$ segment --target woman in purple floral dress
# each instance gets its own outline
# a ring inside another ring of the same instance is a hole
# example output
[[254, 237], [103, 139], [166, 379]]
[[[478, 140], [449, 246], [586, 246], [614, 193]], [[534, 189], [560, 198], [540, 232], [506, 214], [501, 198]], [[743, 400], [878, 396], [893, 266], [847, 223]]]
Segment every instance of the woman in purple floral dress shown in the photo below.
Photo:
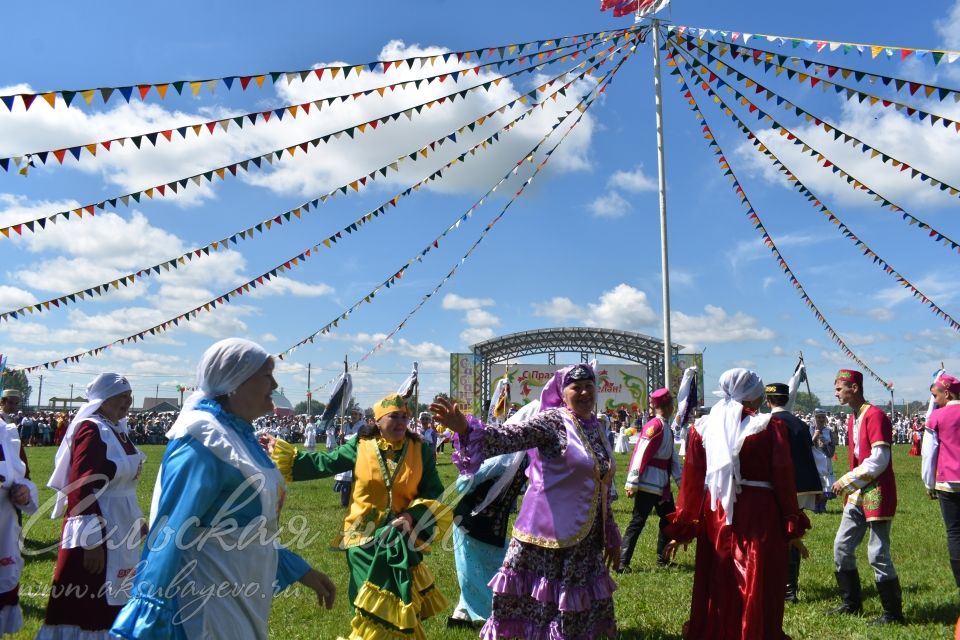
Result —
[[472, 419], [469, 423], [456, 405], [440, 397], [431, 407], [438, 422], [457, 433], [457, 453], [461, 467], [474, 472], [487, 457], [529, 449], [528, 485], [503, 565], [489, 584], [493, 592], [492, 614], [480, 632], [482, 640], [517, 638], [525, 640], [582, 640], [615, 635], [616, 628], [612, 595], [616, 587], [608, 571], [619, 555], [620, 534], [609, 507], [608, 497], [614, 474], [613, 455], [593, 410], [596, 398], [596, 376], [587, 364], [560, 369], [545, 387], [541, 396], [541, 413], [517, 425], [483, 425]]

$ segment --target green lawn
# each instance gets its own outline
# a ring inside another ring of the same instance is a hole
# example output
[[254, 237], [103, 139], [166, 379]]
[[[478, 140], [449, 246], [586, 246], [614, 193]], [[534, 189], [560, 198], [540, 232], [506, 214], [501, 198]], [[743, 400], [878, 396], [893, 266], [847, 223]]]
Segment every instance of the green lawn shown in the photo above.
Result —
[[[943, 525], [937, 503], [927, 498], [919, 478], [919, 458], [907, 457], [907, 446], [897, 446], [893, 455], [898, 473], [899, 507], [893, 530], [893, 553], [904, 589], [905, 613], [911, 624], [900, 628], [870, 629], [862, 619], [825, 617], [823, 611], [837, 603], [832, 572], [832, 540], [839, 522], [839, 502], [831, 501], [829, 513], [811, 517], [815, 528], [805, 538], [812, 557], [802, 565], [800, 603], [788, 606], [784, 628], [794, 638], [841, 638], [851, 640], [864, 638], [919, 639], [952, 638], [952, 624], [960, 613], [960, 601], [949, 570]], [[303, 589], [275, 600], [270, 622], [270, 638], [285, 639], [333, 640], [349, 630], [350, 613], [345, 598], [347, 575], [343, 555], [328, 549], [327, 542], [333, 538], [343, 515], [338, 495], [332, 491], [333, 479], [291, 485], [283, 518], [299, 514], [307, 518], [318, 542], [301, 553], [317, 568], [329, 574], [341, 591], [333, 611], [319, 609]], [[653, 567], [656, 520], [652, 519], [643, 534], [633, 563], [636, 573], [617, 577], [620, 586], [615, 596], [621, 638], [679, 639], [681, 627], [687, 616], [692, 579], [693, 547], [680, 557], [679, 569], [657, 570]], [[32, 638], [41, 624], [47, 597], [29, 594], [45, 591], [52, 575], [56, 555], [50, 552], [28, 558], [22, 584], [25, 627], [19, 637]], [[452, 552], [438, 549], [426, 560], [452, 605], [458, 593]], [[39, 549], [56, 543], [61, 523], [43, 517], [28, 532], [26, 548]], [[146, 513], [157, 470], [163, 451], [161, 446], [144, 447], [149, 459], [139, 488], [140, 501]], [[51, 470], [54, 448], [29, 448], [32, 475], [43, 486]], [[862, 544], [860, 560], [868, 617], [879, 615], [879, 605]], [[446, 631], [444, 617], [426, 621], [428, 637], [473, 638], [478, 634], [468, 631]], [[623, 496], [614, 505], [615, 517], [623, 530], [628, 522], [631, 505]], [[449, 460], [449, 451], [441, 456], [439, 470], [445, 482], [453, 481], [456, 472]], [[627, 459], [618, 455], [618, 486], [622, 486]], [[50, 489], [42, 488], [41, 502], [51, 498]]]

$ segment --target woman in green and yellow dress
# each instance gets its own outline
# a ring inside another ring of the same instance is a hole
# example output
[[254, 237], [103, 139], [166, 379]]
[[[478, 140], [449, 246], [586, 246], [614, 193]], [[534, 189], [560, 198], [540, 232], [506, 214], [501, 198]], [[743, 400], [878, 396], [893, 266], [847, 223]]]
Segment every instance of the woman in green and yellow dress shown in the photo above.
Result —
[[353, 470], [354, 482], [348, 513], [333, 546], [345, 551], [350, 576], [348, 593], [355, 613], [351, 626], [351, 640], [381, 638], [425, 639], [421, 621], [446, 609], [447, 601], [434, 584], [433, 576], [422, 561], [430, 541], [439, 539], [453, 520], [450, 509], [438, 501], [444, 489], [436, 469], [435, 451], [407, 426], [412, 414], [401, 396], [394, 394], [384, 398], [374, 406], [375, 426], [362, 427], [357, 437], [329, 452], [302, 452], [283, 440], [264, 435], [261, 441], [287, 480], [296, 481], [324, 478], [349, 470]]

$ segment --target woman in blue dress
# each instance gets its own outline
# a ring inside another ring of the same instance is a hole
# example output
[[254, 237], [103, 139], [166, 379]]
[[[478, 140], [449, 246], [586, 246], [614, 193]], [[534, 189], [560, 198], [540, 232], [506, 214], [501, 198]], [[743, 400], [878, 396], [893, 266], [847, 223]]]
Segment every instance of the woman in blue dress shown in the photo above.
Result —
[[253, 420], [272, 411], [272, 392], [277, 386], [273, 376], [274, 361], [259, 345], [243, 339], [226, 339], [208, 348], [198, 368], [197, 391], [190, 397], [167, 436], [169, 441], [156, 482], [151, 509], [151, 524], [131, 598], [116, 619], [111, 633], [127, 639], [190, 639], [194, 638], [267, 639], [267, 618], [274, 595], [297, 581], [312, 589], [329, 610], [336, 590], [327, 576], [314, 570], [301, 558], [276, 542], [279, 516], [285, 494], [285, 482], [254, 436]]

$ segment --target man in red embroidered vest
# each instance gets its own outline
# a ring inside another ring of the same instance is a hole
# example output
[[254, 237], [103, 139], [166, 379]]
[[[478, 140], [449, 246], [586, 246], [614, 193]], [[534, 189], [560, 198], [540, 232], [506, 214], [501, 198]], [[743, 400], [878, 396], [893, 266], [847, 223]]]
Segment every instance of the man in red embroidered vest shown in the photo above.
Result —
[[835, 573], [843, 604], [827, 613], [862, 614], [862, 597], [855, 553], [865, 534], [869, 531], [868, 560], [875, 573], [876, 586], [883, 609], [882, 615], [870, 624], [904, 623], [901, 586], [890, 553], [890, 530], [896, 508], [897, 494], [891, 455], [892, 423], [885, 413], [864, 400], [862, 372], [840, 369], [835, 380], [835, 394], [840, 404], [847, 405], [852, 409], [847, 426], [850, 471], [835, 482], [832, 489], [845, 500], [843, 515], [834, 543]]
[[673, 437], [669, 421], [674, 409], [672, 395], [668, 389], [662, 388], [650, 394], [650, 404], [655, 414], [642, 428], [629, 466], [625, 488], [628, 497], [635, 499], [632, 517], [623, 538], [619, 564], [617, 568], [618, 573], [630, 572], [630, 565], [636, 544], [651, 511], [655, 509], [660, 519], [657, 549], [657, 565], [661, 567], [669, 566], [670, 560], [664, 556], [664, 549], [669, 541], [663, 532], [668, 523], [667, 516], [676, 510], [670, 486], [671, 475], [679, 484], [680, 476], [680, 467], [675, 453]]
[[926, 423], [927, 434], [923, 439], [922, 477], [931, 498], [939, 500], [947, 535], [947, 545], [952, 569], [956, 584], [960, 588], [960, 380], [944, 372], [939, 375], [931, 387], [931, 392], [937, 407], [930, 415]]

